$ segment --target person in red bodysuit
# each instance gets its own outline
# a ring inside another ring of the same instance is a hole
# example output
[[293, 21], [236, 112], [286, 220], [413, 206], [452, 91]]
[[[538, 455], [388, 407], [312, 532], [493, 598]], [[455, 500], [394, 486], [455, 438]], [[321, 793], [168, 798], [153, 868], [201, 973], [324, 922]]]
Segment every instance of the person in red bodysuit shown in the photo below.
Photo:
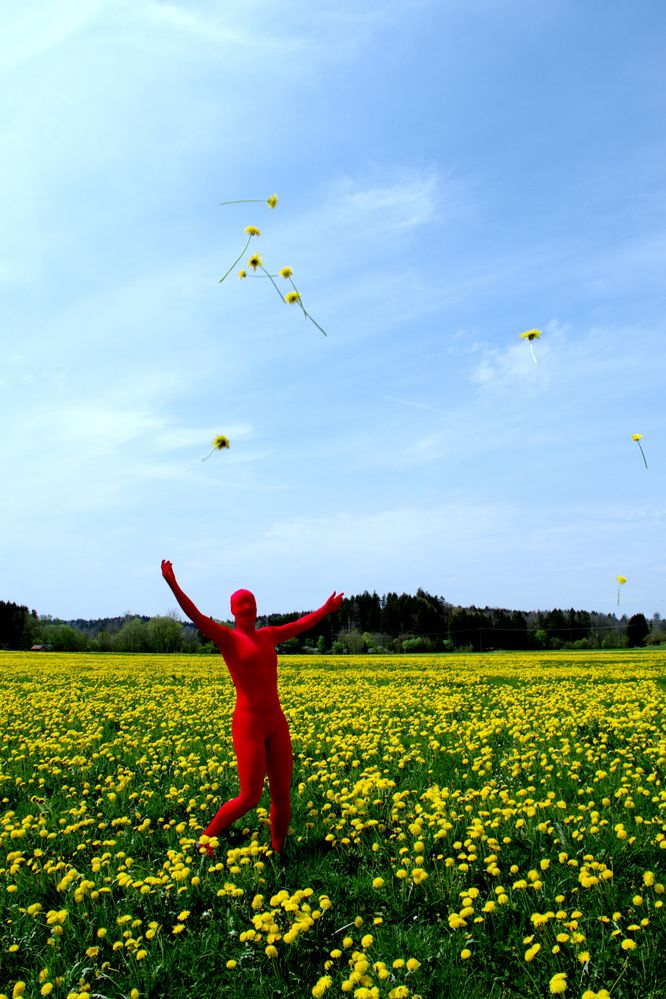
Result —
[[277, 645], [312, 627], [329, 614], [339, 610], [344, 595], [334, 592], [321, 608], [295, 621], [276, 627], [255, 628], [257, 614], [255, 596], [249, 591], [241, 588], [232, 594], [230, 602], [236, 628], [232, 629], [202, 614], [177, 583], [171, 561], [163, 560], [161, 566], [163, 576], [184, 612], [203, 634], [217, 646], [227, 666], [236, 690], [236, 702], [232, 723], [232, 734], [237, 760], [240, 788], [239, 796], [224, 803], [205, 830], [206, 837], [216, 836], [258, 804], [263, 790], [264, 778], [267, 773], [271, 798], [270, 819], [272, 846], [277, 854], [281, 854], [287, 834], [291, 812], [290, 789], [293, 764], [291, 741], [287, 722], [280, 703], [277, 686]]

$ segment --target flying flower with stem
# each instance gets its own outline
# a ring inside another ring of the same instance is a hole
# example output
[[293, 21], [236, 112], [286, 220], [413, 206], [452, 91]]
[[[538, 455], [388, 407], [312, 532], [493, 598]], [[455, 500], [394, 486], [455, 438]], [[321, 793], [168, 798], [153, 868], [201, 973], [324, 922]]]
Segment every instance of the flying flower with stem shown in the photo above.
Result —
[[[275, 281], [275, 279], [278, 275], [272, 274], [264, 266], [263, 261], [259, 255], [255, 255], [248, 260], [248, 264], [254, 271], [261, 270], [264, 276], [255, 274], [254, 276], [258, 278], [267, 278], [271, 283], [275, 289], [281, 301], [288, 304], [298, 304], [303, 312], [305, 318], [308, 319], [326, 336], [328, 335], [307, 311], [304, 306], [299, 292], [294, 283], [292, 278], [293, 270], [289, 267], [283, 267], [280, 271], [279, 276], [290, 281], [293, 290], [283, 296]], [[246, 277], [246, 272], [239, 272], [239, 277]]]
[[277, 194], [272, 194], [266, 199], [245, 199], [226, 201], [218, 204], [221, 206], [244, 203], [266, 203], [272, 210], [276, 207], [278, 200]]
[[643, 436], [642, 434], [638, 433], [632, 435], [632, 440], [637, 443], [641, 452], [646, 469], [648, 469], [648, 465], [646, 459], [642, 446], [640, 442]]
[[268, 278], [275, 289], [279, 297], [282, 298], [280, 291], [275, 282], [274, 278], [264, 266], [262, 258], [258, 254], [248, 259], [248, 265], [254, 270], [256, 278], [261, 276], [256, 274], [257, 269], [261, 270], [266, 278]]
[[200, 460], [205, 461], [217, 450], [221, 451], [230, 447], [229, 439], [223, 435], [218, 435], [212, 440], [213, 447], [207, 456]]
[[627, 582], [627, 578], [623, 576], [619, 575], [616, 577], [618, 584], [617, 603], [619, 607], [620, 601], [620, 597], [621, 587]]
[[[244, 230], [248, 238], [244, 246], [239, 255], [223, 276], [218, 283], [222, 283], [235, 267], [246, 251], [252, 238], [261, 235], [260, 230], [254, 226], [247, 226]], [[243, 276], [241, 271], [241, 276]]]
[[328, 336], [322, 328], [312, 317], [307, 311], [304, 306], [299, 292], [293, 280], [293, 271], [291, 267], [285, 266], [279, 272], [281, 277], [289, 281], [292, 286], [292, 291], [287, 293], [284, 297], [284, 301], [288, 304], [298, 304], [303, 312], [305, 318], [309, 319], [320, 331], [324, 336]]
[[541, 337], [541, 331], [537, 329], [531, 329], [520, 334], [520, 338], [528, 341], [529, 343], [530, 349], [534, 363], [537, 364], [537, 360], [533, 350], [532, 341]]
[[282, 296], [280, 290], [274, 280], [274, 275], [270, 274], [263, 264], [263, 261], [259, 260], [258, 268], [262, 271], [264, 276], [269, 279], [269, 280], [275, 289], [281, 300]]

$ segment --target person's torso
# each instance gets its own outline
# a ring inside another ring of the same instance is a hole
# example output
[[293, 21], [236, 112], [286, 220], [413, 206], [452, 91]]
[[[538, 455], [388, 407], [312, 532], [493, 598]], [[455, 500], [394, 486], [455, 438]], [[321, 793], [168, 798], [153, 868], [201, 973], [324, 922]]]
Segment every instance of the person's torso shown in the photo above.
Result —
[[277, 673], [278, 659], [271, 637], [266, 632], [259, 630], [249, 634], [235, 629], [231, 634], [231, 639], [224, 651], [223, 656], [236, 689], [237, 700], [236, 707], [259, 712], [280, 709], [277, 682]]

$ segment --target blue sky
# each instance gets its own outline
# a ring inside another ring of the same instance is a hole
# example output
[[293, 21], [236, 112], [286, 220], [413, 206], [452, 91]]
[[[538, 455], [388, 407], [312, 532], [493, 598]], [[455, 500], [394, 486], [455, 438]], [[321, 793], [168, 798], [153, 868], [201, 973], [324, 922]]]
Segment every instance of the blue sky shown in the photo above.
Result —
[[[419, 585], [455, 603], [531, 609], [559, 606], [616, 611], [616, 575], [626, 575], [621, 611], [665, 614], [666, 440], [665, 406], [666, 140], [665, 8], [662, 3], [492, 2], [231, 2], [131, 0], [11, 0], [3, 6], [0, 63], [0, 294], [2, 298], [0, 596], [64, 618], [163, 612], [175, 606], [158, 568], [169, 557], [184, 588], [206, 613], [226, 617], [230, 592], [242, 585], [255, 590], [260, 611], [308, 609], [336, 590], [414, 591]], [[263, 231], [253, 243], [273, 272], [290, 265], [306, 307], [329, 334], [326, 338], [263, 280], [217, 282], [243, 246], [247, 224]], [[219, 207], [221, 200], [267, 197], [275, 191], [280, 203]], [[227, 434], [232, 448], [201, 462], [216, 434]], [[540, 328], [535, 365], [520, 332]], [[642, 432], [648, 471], [631, 434]]]

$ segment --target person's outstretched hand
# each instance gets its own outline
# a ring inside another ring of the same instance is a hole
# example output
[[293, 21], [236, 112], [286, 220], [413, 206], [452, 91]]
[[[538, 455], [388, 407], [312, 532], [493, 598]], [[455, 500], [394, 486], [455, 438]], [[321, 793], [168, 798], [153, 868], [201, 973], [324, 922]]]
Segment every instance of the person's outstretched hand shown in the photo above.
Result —
[[161, 564], [161, 568], [163, 577], [167, 582], [168, 584], [175, 583], [175, 575], [171, 561], [167, 560], [162, 560]]
[[327, 614], [335, 612], [339, 610], [341, 606], [344, 595], [344, 593], [337, 593], [334, 591], [324, 604], [324, 608]]

